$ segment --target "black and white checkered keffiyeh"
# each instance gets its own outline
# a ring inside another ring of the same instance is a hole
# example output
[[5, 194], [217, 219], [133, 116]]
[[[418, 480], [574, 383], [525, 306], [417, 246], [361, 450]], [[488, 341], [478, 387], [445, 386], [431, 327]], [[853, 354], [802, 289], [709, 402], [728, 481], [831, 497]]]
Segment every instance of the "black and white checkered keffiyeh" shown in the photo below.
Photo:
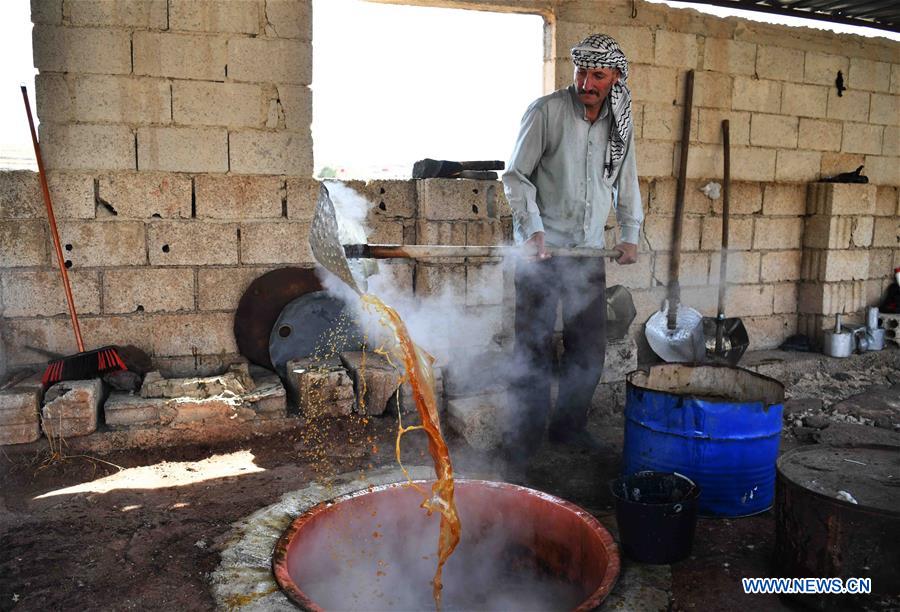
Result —
[[577, 67], [589, 69], [601, 67], [619, 69], [620, 77], [609, 93], [610, 104], [613, 114], [615, 128], [611, 133], [606, 153], [605, 176], [609, 178], [616, 177], [625, 153], [625, 148], [633, 128], [631, 109], [631, 95], [627, 84], [628, 68], [627, 59], [617, 42], [610, 36], [603, 34], [592, 34], [577, 44], [571, 51], [573, 62]]

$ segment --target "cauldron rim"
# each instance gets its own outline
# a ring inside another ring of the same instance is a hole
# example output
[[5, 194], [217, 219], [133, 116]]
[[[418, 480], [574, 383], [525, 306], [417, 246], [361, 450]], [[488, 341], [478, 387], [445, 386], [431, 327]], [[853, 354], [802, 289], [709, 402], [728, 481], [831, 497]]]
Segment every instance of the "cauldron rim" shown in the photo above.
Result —
[[[276, 582], [284, 594], [296, 605], [311, 612], [325, 612], [325, 609], [313, 601], [291, 578], [288, 568], [288, 550], [293, 539], [300, 530], [320, 514], [335, 505], [361, 496], [397, 488], [409, 487], [411, 483], [418, 485], [430, 484], [434, 480], [413, 480], [377, 485], [373, 485], [319, 503], [295, 518], [279, 538], [274, 548], [271, 565]], [[607, 556], [607, 567], [600, 585], [584, 600], [575, 608], [575, 612], [589, 611], [599, 606], [612, 590], [619, 576], [621, 563], [618, 547], [609, 531], [590, 513], [573, 503], [539, 490], [504, 482], [456, 478], [455, 485], [469, 486], [516, 491], [548, 501], [563, 508], [583, 521], [598, 538]]]

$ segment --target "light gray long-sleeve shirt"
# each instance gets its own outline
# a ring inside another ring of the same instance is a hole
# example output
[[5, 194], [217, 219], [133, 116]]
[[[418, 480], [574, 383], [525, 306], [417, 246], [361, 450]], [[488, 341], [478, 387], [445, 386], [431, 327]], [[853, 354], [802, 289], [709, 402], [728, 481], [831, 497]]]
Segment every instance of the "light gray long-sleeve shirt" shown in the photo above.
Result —
[[604, 175], [604, 165], [612, 119], [608, 100], [604, 103], [599, 118], [592, 124], [584, 118], [584, 106], [578, 98], [575, 85], [537, 99], [523, 116], [519, 135], [508, 166], [502, 177], [505, 193], [513, 212], [513, 224], [517, 243], [523, 242], [536, 232], [545, 231], [545, 245], [559, 247], [582, 247], [604, 248], [604, 228], [611, 206], [615, 206], [621, 241], [637, 244], [643, 215], [634, 150], [633, 130], [629, 138], [624, 157], [617, 175], [607, 179]]

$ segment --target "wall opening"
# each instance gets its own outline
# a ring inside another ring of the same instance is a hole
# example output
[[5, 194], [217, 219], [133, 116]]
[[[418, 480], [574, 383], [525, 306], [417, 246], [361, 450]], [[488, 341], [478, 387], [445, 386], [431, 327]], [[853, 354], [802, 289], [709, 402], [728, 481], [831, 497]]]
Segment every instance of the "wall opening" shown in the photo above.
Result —
[[426, 157], [455, 160], [494, 159], [507, 160], [514, 144], [520, 120], [529, 104], [543, 93], [543, 17], [536, 15], [506, 14], [464, 10], [374, 4], [358, 0], [313, 0], [313, 135], [316, 176], [344, 178], [409, 178], [413, 162]]

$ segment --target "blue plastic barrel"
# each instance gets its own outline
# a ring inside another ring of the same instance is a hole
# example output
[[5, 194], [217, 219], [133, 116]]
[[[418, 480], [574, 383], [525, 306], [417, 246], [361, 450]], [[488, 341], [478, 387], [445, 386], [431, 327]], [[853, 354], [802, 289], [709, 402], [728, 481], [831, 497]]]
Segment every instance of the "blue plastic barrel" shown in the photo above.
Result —
[[729, 517], [746, 516], [767, 510], [773, 504], [776, 462], [782, 427], [784, 388], [778, 381], [744, 369], [721, 365], [664, 364], [634, 371], [627, 376], [623, 476], [647, 470], [681, 473], [694, 481], [701, 489], [698, 508], [700, 514]]

